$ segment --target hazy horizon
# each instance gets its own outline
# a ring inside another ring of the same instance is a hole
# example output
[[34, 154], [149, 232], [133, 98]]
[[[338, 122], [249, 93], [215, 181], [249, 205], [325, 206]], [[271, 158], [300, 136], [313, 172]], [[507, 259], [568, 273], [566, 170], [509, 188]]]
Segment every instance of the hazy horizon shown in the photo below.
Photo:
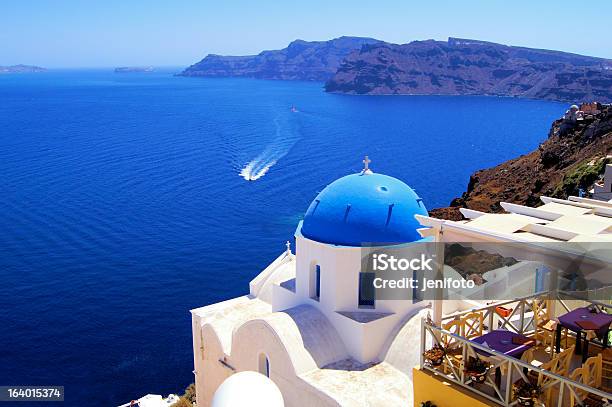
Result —
[[612, 59], [612, 46], [608, 40], [612, 33], [607, 20], [612, 13], [612, 2], [591, 3], [589, 7], [560, 7], [557, 2], [541, 2], [534, 4], [524, 0], [509, 3], [440, 1], [418, 4], [387, 0], [373, 4], [358, 4], [344, 0], [328, 4], [321, 0], [292, 4], [268, 0], [255, 3], [239, 0], [226, 4], [205, 0], [174, 3], [159, 0], [124, 2], [113, 0], [85, 4], [75, 0], [39, 0], [4, 5], [0, 20], [0, 66], [20, 64], [35, 65], [51, 68], [100, 68], [126, 66], [185, 67], [198, 61], [208, 54], [235, 55], [254, 55], [264, 50], [283, 49], [293, 40], [320, 41], [345, 36], [370, 37], [393, 43], [405, 43], [430, 39], [446, 41], [448, 37], [468, 38], [510, 45], [561, 51], [597, 57]]

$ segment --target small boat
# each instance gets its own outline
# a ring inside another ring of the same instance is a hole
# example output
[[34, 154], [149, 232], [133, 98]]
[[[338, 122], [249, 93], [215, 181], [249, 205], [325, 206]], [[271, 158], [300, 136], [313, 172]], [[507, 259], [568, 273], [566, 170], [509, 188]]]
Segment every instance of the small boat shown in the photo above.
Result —
[[291, 112], [295, 113], [298, 112], [297, 108], [294, 106], [291, 107]]

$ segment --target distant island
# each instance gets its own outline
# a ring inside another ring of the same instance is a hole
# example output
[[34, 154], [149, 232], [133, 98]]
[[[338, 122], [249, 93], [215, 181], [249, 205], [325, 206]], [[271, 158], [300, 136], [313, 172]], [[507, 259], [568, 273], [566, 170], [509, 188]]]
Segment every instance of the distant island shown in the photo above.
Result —
[[597, 100], [604, 102], [612, 101], [612, 60], [560, 52], [502, 45], [489, 42], [454, 38], [449, 38], [448, 42], [434, 41], [417, 41], [402, 45], [383, 43], [367, 46], [347, 57], [334, 76], [326, 84], [326, 91], [359, 94], [492, 95], [579, 102]]
[[132, 73], [149, 72], [153, 72], [154, 68], [151, 66], [147, 66], [145, 67], [116, 67], [114, 70], [115, 73]]
[[223, 77], [247, 77], [265, 79], [326, 81], [325, 90], [329, 92], [365, 95], [482, 95], [518, 97], [564, 101], [576, 103], [597, 100], [606, 103], [612, 101], [612, 60], [562, 52], [504, 45], [477, 40], [450, 38], [446, 41], [426, 40], [397, 45], [370, 38], [342, 37], [333, 40], [311, 42], [296, 40], [285, 49], [274, 51], [265, 51], [253, 56], [230, 56], [210, 55], [178, 74], [184, 76]]
[[262, 79], [293, 80], [325, 81], [333, 76], [346, 56], [365, 45], [379, 43], [380, 41], [370, 38], [352, 37], [341, 37], [327, 41], [309, 41], [298, 40], [291, 42], [288, 47], [281, 50], [265, 51], [253, 56], [223, 56], [211, 54], [207, 56], [199, 62], [189, 67], [178, 75], [182, 76], [225, 77], [248, 77]]
[[19, 64], [20, 65], [4, 66], [0, 66], [0, 73], [24, 73], [43, 72], [47, 69], [37, 66], [35, 66]]

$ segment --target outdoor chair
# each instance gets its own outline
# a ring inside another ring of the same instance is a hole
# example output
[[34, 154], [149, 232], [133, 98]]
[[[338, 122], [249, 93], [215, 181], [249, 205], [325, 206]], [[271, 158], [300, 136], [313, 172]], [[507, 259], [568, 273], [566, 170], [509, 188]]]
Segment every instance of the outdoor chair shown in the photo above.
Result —
[[[573, 345], [566, 349], [548, 362], [542, 365], [541, 368], [558, 375], [568, 377], [571, 360], [574, 353], [575, 346]], [[544, 390], [544, 394], [546, 402], [546, 405], [554, 405], [553, 401], [557, 394], [553, 390], [558, 389], [558, 386], [552, 384]], [[554, 383], [555, 379], [542, 374], [538, 374], [537, 384], [541, 386], [545, 386]]]
[[463, 331], [462, 336], [468, 339], [478, 337], [483, 335], [484, 327], [484, 315], [480, 312], [473, 312], [466, 315], [462, 318], [462, 329]]
[[[529, 370], [526, 375], [530, 382], [542, 386], [546, 385], [549, 379], [547, 376], [542, 375], [536, 371], [532, 370]], [[540, 365], [539, 368], [546, 370], [551, 371], [557, 367], [560, 358], [556, 357]], [[513, 388], [517, 388], [524, 380], [521, 378], [513, 383]]]
[[[605, 406], [608, 405], [607, 401], [584, 390], [578, 388], [574, 388], [574, 392], [570, 392], [570, 400], [569, 407], [573, 407], [577, 404], [574, 393], [579, 397], [582, 404], [591, 407]], [[593, 366], [582, 366], [574, 370], [570, 376], [570, 380], [587, 385], [587, 386], [594, 387], [592, 383], [597, 380], [597, 377], [591, 379], [590, 368]], [[592, 365], [597, 365], [598, 361], [592, 361]]]
[[[442, 334], [441, 342], [445, 349], [449, 360], [445, 359], [443, 365], [443, 370], [445, 374], [449, 372], [450, 368], [448, 365], [449, 361], [456, 369], [460, 368], [463, 356], [463, 350], [462, 343], [451, 336]], [[454, 320], [442, 325], [442, 329], [459, 336], [462, 336], [463, 330], [463, 322], [460, 320]]]
[[[535, 332], [534, 336], [539, 346], [543, 346], [544, 349], [549, 348], [549, 353], [551, 358], [553, 357], [555, 346], [555, 335], [558, 322], [550, 318], [550, 316], [546, 300], [535, 299], [532, 304]], [[563, 336], [565, 343], [564, 347], [566, 348], [568, 344], [568, 330], [563, 327]]]
[[[583, 367], [579, 367], [574, 370], [570, 375], [570, 379], [580, 383], [585, 384], [589, 381], [588, 374], [588, 370]], [[574, 389], [577, 396], [583, 401], [585, 400], [588, 395], [587, 391], [577, 388]], [[572, 407], [576, 406], [576, 401], [574, 393], [570, 391], [570, 401], [569, 406]]]
[[600, 388], [602, 383], [602, 354], [597, 354], [599, 355], [588, 358], [583, 365], [583, 368], [588, 371], [588, 381], [586, 384], [594, 388]]
[[574, 354], [575, 348], [575, 344], [563, 350], [557, 357], [558, 363], [556, 369], [554, 373], [567, 377], [568, 377], [572, 358]]
[[608, 348], [603, 350], [601, 354], [602, 356], [602, 390], [608, 392], [612, 392], [612, 385], [611, 387], [612, 379], [612, 348]]
[[534, 353], [534, 349], [533, 347], [528, 349], [522, 354], [521, 359], [521, 360], [527, 363], [531, 364], [534, 359], [535, 359]]

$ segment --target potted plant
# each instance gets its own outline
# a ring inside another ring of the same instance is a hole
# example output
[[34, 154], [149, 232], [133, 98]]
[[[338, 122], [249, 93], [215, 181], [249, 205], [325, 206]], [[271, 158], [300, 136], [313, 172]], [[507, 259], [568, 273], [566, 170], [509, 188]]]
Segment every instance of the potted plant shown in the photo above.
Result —
[[518, 401], [518, 405], [527, 407], [531, 407], [535, 406], [538, 399], [542, 392], [541, 386], [538, 386], [537, 384], [530, 382], [521, 381], [514, 389], [514, 395]]
[[424, 359], [425, 357], [426, 362], [433, 366], [438, 366], [442, 364], [444, 357], [446, 353], [444, 348], [436, 343], [431, 349], [427, 350], [423, 353]]
[[479, 383], [484, 383], [486, 379], [486, 375], [490, 367], [488, 363], [477, 357], [473, 358], [469, 358], [466, 363], [464, 370], [465, 375], [474, 382]]

